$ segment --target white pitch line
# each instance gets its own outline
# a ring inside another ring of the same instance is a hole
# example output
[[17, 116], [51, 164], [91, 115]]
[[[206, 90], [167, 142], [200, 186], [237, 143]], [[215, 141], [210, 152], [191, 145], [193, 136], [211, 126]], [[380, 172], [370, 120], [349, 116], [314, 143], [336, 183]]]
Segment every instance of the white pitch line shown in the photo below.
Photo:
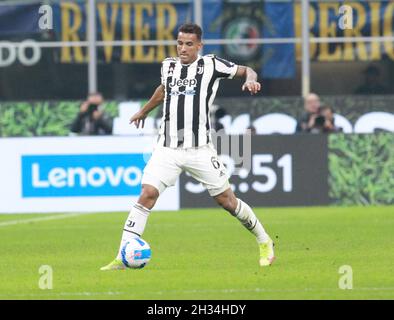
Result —
[[37, 222], [53, 220], [57, 220], [69, 218], [87, 214], [93, 214], [91, 213], [85, 213], [79, 212], [81, 213], [72, 213], [64, 214], [58, 215], [60, 214], [53, 215], [46, 217], [40, 217], [25, 219], [21, 219], [8, 221], [2, 222], [0, 223], [0, 227], [10, 226], [11, 225], [24, 224], [33, 222]]

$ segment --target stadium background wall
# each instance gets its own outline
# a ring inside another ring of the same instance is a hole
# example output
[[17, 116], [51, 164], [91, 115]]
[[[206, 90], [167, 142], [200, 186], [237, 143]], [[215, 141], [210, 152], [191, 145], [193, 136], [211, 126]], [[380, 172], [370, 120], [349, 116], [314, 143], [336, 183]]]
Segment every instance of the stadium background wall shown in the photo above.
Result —
[[[253, 168], [246, 177], [233, 176], [231, 181], [234, 185], [238, 196], [255, 206], [298, 206], [321, 205], [392, 205], [394, 201], [394, 133], [378, 133], [374, 134], [338, 134], [310, 136], [312, 135], [253, 136], [252, 149], [253, 156], [264, 154], [273, 156], [273, 160], [263, 166], [271, 168], [276, 176], [276, 182], [270, 191], [258, 191], [253, 185], [257, 182], [266, 184], [269, 179], [263, 171]], [[181, 188], [180, 195], [181, 207], [211, 207], [216, 206], [207, 193], [194, 186], [190, 178], [184, 174], [181, 178], [180, 184]], [[289, 184], [284, 173], [287, 169], [291, 174], [291, 188], [284, 192], [284, 184]], [[287, 154], [291, 155], [291, 162], [280, 166], [278, 160]], [[252, 161], [252, 166], [262, 164]]]
[[[273, 136], [253, 136], [251, 146], [252, 154], [250, 171], [231, 176], [231, 182], [238, 197], [255, 206], [292, 206], [315, 205], [329, 205], [327, 180], [328, 174], [327, 149], [327, 136], [323, 135], [275, 135]], [[215, 204], [204, 189], [197, 187], [191, 177], [183, 174], [180, 181], [181, 191], [180, 195], [181, 207], [193, 207], [198, 206], [210, 207]], [[224, 160], [224, 164], [228, 164], [229, 160]], [[223, 159], [227, 159], [222, 152]], [[232, 168], [231, 163], [227, 168]]]
[[[60, 136], [65, 136], [69, 135], [71, 123], [78, 112], [81, 101], [68, 101], [38, 100], [36, 101], [20, 101], [0, 102], [0, 137]], [[240, 97], [238, 98], [216, 98], [215, 104], [225, 109], [233, 124], [235, 119], [243, 115], [248, 117], [246, 127], [253, 122], [257, 128], [258, 124], [254, 122], [265, 115], [275, 113], [291, 117], [295, 119], [299, 118], [304, 110], [301, 97], [260, 97], [256, 98]], [[359, 96], [353, 95], [345, 95], [343, 96], [321, 96], [322, 102], [332, 107], [336, 113], [347, 119], [350, 126], [354, 126], [361, 117], [372, 112], [384, 113], [385, 116], [394, 117], [394, 95]], [[105, 112], [113, 118], [119, 117], [119, 101], [107, 101], [104, 105]], [[380, 120], [377, 124], [377, 129], [388, 130], [394, 132], [394, 120], [388, 122], [388, 127], [378, 127], [383, 124]], [[149, 114], [156, 119], [161, 118], [161, 108], [159, 107]], [[147, 100], [138, 100], [138, 104], [142, 104]], [[283, 121], [278, 129], [283, 126]], [[125, 119], [126, 124], [128, 119]]]
[[[78, 99], [85, 95], [88, 86], [87, 67], [87, 49], [80, 43], [87, 39], [87, 10], [84, 1], [45, 1], [53, 7], [53, 30], [41, 29], [37, 23], [40, 18], [41, 1], [2, 1], [0, 8], [0, 42], [6, 41], [0, 56], [1, 76], [0, 99], [10, 101], [17, 99]], [[130, 47], [128, 40], [175, 40], [177, 27], [185, 21], [190, 20], [193, 14], [193, 1], [126, 1], [96, 1], [96, 41], [107, 41], [105, 45], [97, 45], [98, 85], [105, 97], [113, 99], [148, 97], [155, 88], [159, 74], [160, 62], [167, 56], [175, 55], [175, 47], [171, 45], [143, 46], [139, 44]], [[349, 3], [353, 8], [355, 25], [351, 28], [341, 28], [338, 13], [343, 1], [310, 1], [309, 18], [310, 39], [361, 37], [360, 41], [341, 43], [313, 42], [310, 46], [311, 71], [313, 90], [322, 94], [354, 94], [363, 81], [365, 68], [372, 63], [380, 68], [382, 80], [390, 94], [394, 94], [394, 53], [392, 40], [394, 3], [390, 1], [353, 1]], [[301, 38], [301, 1], [228, 1], [204, 0], [202, 10], [204, 36], [205, 40], [243, 38], [247, 33], [250, 38]], [[214, 53], [237, 63], [247, 63], [259, 73], [259, 78], [264, 79], [265, 95], [299, 95], [301, 91], [301, 43], [234, 45], [206, 44], [205, 53]], [[227, 97], [240, 95], [239, 83], [230, 82], [218, 94]], [[54, 48], [38, 47], [39, 43], [48, 41], [59, 46]], [[382, 41], [369, 41], [364, 37], [388, 37]], [[60, 41], [76, 42], [71, 46], [61, 46]], [[26, 39], [32, 47], [23, 51]], [[34, 48], [35, 53], [32, 59], [28, 52]], [[244, 25], [250, 26], [250, 31], [245, 33]], [[26, 77], [26, 63], [29, 69], [29, 77]], [[124, 41], [115, 45], [111, 41]], [[18, 57], [21, 51], [25, 59]]]
[[[238, 195], [254, 206], [299, 206], [322, 205], [394, 205], [394, 134], [389, 132], [371, 134], [291, 135], [252, 136], [252, 155], [250, 171], [242, 171], [230, 178]], [[152, 137], [44, 137], [40, 138], [8, 138], [0, 139], [0, 148], [2, 152], [0, 171], [0, 213], [33, 212], [128, 211], [131, 201], [137, 200], [144, 161], [148, 159], [154, 144]], [[160, 200], [156, 210], [177, 210], [181, 208], [204, 207], [212, 207], [216, 206], [206, 191], [184, 174], [174, 188], [169, 188]], [[86, 188], [82, 184], [77, 167], [84, 171]], [[223, 153], [221, 156], [225, 164], [231, 164], [232, 160]]]

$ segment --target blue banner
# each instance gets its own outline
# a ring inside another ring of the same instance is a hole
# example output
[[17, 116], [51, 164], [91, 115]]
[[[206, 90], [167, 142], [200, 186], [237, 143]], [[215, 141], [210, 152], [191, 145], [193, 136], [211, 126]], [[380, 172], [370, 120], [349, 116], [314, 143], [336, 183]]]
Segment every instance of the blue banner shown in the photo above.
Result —
[[[264, 37], [267, 38], [289, 38], [294, 37], [293, 8], [293, 3], [277, 3], [262, 1], [256, 1], [245, 4], [243, 1], [218, 1], [208, 0], [204, 2], [204, 22], [203, 26], [205, 39], [256, 39]], [[260, 70], [262, 78], [289, 78], [294, 76], [295, 70], [295, 48], [293, 44], [268, 45], [254, 44], [227, 44], [223, 45], [209, 45], [205, 46], [204, 53], [213, 53], [223, 56], [227, 59], [239, 64], [244, 64], [252, 67], [256, 70]]]
[[[264, 78], [292, 78], [295, 74], [295, 44], [264, 44], [262, 48], [264, 55], [264, 62], [261, 69], [261, 72]], [[280, 3], [266, 2], [264, 7], [265, 19], [265, 25], [263, 29], [263, 37], [268, 39], [273, 38], [292, 38], [295, 36], [294, 31], [294, 24], [293, 19], [294, 15], [292, 3]]]
[[139, 195], [141, 188], [141, 184], [142, 172], [146, 162], [143, 154], [78, 154], [74, 155], [28, 155], [22, 156], [22, 197], [48, 197], [89, 196], [116, 196], [129, 195], [134, 196]]
[[36, 33], [40, 32], [38, 23], [39, 19], [39, 9], [40, 5], [34, 4], [29, 5], [17, 5], [19, 6], [11, 5], [0, 5], [0, 37], [11, 36], [15, 35]]
[[[203, 21], [204, 39], [233, 39], [286, 38], [301, 37], [302, 14], [300, 2], [242, 1], [224, 0], [220, 1], [203, 0]], [[193, 1], [183, 3], [151, 2], [97, 2], [96, 9], [97, 41], [159, 40], [175, 40], [178, 28], [182, 23], [193, 20]], [[394, 1], [358, 1], [348, 3], [350, 18], [341, 11], [344, 1], [332, 2], [311, 2], [309, 13], [311, 37], [343, 37], [392, 36], [394, 32]], [[24, 40], [34, 34], [41, 41], [59, 41], [74, 42], [86, 40], [87, 18], [86, 1], [62, 1], [51, 5], [53, 16], [53, 30], [40, 30], [38, 24], [41, 17], [38, 5], [0, 5], [0, 38], [11, 41]], [[265, 78], [293, 78], [295, 74], [295, 63], [301, 59], [301, 44], [239, 44], [235, 42], [222, 45], [206, 45], [203, 50], [205, 54], [214, 53], [238, 64], [248, 65], [257, 70]], [[364, 41], [353, 43], [314, 43], [310, 45], [311, 60], [320, 62], [377, 61], [386, 58], [394, 61], [394, 44], [392, 40], [378, 42]], [[176, 46], [170, 45], [148, 46], [107, 45], [98, 47], [98, 63], [159, 63], [168, 56], [176, 56]], [[56, 62], [65, 63], [87, 63], [87, 49], [80, 46], [67, 46], [58, 50], [55, 55]]]

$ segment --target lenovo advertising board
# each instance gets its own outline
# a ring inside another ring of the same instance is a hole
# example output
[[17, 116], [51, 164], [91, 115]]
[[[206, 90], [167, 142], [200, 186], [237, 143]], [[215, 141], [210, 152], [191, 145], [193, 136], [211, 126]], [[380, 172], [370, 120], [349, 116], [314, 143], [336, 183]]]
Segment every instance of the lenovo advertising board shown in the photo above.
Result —
[[[133, 136], [135, 137], [98, 137], [36, 138], [10, 138], [0, 139], [1, 158], [0, 175], [0, 213], [69, 212], [128, 211], [133, 202], [137, 201], [141, 188], [141, 179], [145, 165], [150, 157], [155, 141], [153, 137]], [[178, 185], [165, 191], [156, 204], [155, 209], [160, 210], [179, 210], [179, 190]]]

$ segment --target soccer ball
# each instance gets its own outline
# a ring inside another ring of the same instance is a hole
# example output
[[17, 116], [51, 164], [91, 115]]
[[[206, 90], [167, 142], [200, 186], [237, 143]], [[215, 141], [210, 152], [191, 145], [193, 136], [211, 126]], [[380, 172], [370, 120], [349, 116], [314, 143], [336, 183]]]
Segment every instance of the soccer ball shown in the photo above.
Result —
[[136, 269], [143, 268], [150, 261], [151, 257], [151, 250], [149, 244], [144, 240], [140, 238], [135, 238], [130, 240], [124, 244], [121, 250], [121, 255], [122, 261], [125, 266], [129, 268]]

